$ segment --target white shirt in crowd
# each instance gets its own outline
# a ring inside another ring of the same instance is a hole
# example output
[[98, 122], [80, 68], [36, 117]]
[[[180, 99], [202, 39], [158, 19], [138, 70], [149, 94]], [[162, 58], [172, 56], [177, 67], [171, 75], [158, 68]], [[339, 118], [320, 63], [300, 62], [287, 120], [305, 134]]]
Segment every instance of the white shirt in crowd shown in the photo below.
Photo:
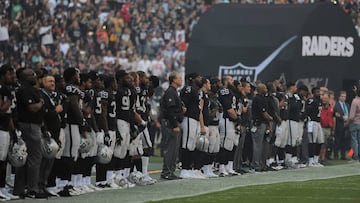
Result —
[[128, 59], [126, 58], [119, 58], [118, 60], [118, 64], [122, 65], [128, 62]]
[[150, 70], [154, 76], [161, 77], [165, 71], [166, 69], [166, 67], [163, 61], [163, 60], [159, 59], [161, 60], [154, 59], [152, 62]]
[[147, 75], [149, 74], [152, 63], [149, 59], [141, 59], [138, 64], [138, 68], [137, 66], [138, 71], [142, 71], [146, 73]]
[[103, 58], [103, 62], [106, 63], [116, 64], [115, 63], [115, 58], [112, 56], [104, 56]]
[[63, 54], [65, 57], [70, 47], [70, 44], [67, 42], [61, 42], [59, 44], [60, 50]]
[[0, 24], [0, 41], [7, 41], [9, 40], [9, 36], [8, 27], [6, 26], [4, 26]]
[[41, 26], [39, 29], [39, 34], [42, 35], [41, 42], [42, 45], [46, 45], [53, 44], [54, 42], [52, 32], [52, 26], [50, 25], [48, 26]]

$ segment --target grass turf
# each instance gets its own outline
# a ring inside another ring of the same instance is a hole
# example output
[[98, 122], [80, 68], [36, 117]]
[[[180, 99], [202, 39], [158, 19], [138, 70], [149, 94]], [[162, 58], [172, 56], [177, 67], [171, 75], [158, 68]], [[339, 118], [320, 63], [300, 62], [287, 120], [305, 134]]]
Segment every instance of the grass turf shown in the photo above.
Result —
[[189, 203], [203, 202], [210, 203], [226, 203], [235, 202], [258, 203], [316, 203], [324, 202], [325, 203], [360, 203], [360, 176], [349, 176], [345, 177], [321, 180], [315, 180], [300, 182], [291, 182], [272, 184], [241, 187], [223, 191], [196, 196], [184, 198], [173, 199], [158, 201], [160, 203], [170, 202]]

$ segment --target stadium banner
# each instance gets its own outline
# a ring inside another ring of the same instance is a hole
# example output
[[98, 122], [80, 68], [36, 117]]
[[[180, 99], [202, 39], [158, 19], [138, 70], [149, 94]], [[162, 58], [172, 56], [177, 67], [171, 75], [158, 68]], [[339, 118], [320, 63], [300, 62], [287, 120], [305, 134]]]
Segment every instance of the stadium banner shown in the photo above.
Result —
[[340, 6], [329, 3], [320, 2], [313, 4], [278, 5], [263, 5], [219, 4], [213, 6], [204, 13], [193, 30], [186, 56], [186, 73], [197, 72], [202, 75], [210, 75], [214, 76], [232, 75], [236, 80], [244, 77], [251, 81], [261, 80], [265, 81], [279, 79], [285, 82], [290, 81], [306, 85], [310, 88], [317, 86], [325, 86], [335, 91], [343, 89], [345, 85], [349, 85], [349, 81], [358, 81], [360, 74], [360, 40], [349, 15], [344, 12]]

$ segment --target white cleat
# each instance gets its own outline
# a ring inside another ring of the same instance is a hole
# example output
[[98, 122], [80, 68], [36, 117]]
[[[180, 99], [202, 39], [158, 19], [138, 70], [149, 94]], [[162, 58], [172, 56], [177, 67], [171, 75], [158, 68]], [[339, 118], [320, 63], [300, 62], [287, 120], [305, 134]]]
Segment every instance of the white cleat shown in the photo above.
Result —
[[194, 171], [190, 170], [182, 169], [180, 173], [180, 177], [184, 179], [192, 179], [194, 177], [193, 172]]
[[194, 170], [192, 172], [193, 174], [193, 178], [196, 179], [206, 179], [207, 177], [199, 170]]

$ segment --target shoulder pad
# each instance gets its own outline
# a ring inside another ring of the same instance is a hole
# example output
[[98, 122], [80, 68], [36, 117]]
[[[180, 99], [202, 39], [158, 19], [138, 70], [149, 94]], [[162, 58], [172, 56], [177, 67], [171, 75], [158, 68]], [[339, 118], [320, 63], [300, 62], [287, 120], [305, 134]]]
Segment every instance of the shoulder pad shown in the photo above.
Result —
[[136, 93], [139, 94], [141, 93], [141, 88], [139, 87], [135, 87]]
[[204, 93], [200, 88], [199, 93], [199, 97], [200, 99], [204, 97]]
[[191, 86], [187, 86], [186, 88], [185, 86], [185, 93], [191, 93], [192, 91], [192, 87]]
[[107, 92], [103, 90], [104, 91], [100, 91], [99, 94], [100, 98], [101, 96], [101, 99], [108, 99], [108, 92]]
[[229, 89], [225, 88], [220, 90], [220, 95], [226, 95], [230, 94], [230, 93]]
[[94, 90], [92, 89], [86, 91], [89, 95], [92, 99], [93, 98], [95, 94]]
[[67, 94], [73, 94], [78, 95], [82, 97], [84, 97], [84, 92], [82, 91], [77, 87], [71, 85], [67, 85], [65, 89]]
[[294, 94], [295, 99], [297, 100], [301, 100], [298, 94]]

